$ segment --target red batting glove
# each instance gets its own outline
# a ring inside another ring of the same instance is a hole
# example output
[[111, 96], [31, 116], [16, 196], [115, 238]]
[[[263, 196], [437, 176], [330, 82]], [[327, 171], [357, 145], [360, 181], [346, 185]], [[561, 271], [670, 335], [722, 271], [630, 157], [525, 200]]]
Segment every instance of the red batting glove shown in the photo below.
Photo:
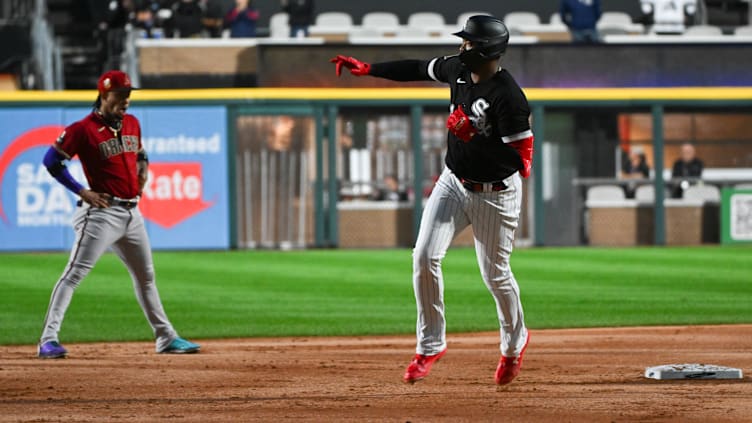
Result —
[[533, 149], [534, 140], [533, 135], [529, 137], [524, 139], [516, 142], [509, 143], [509, 145], [515, 149], [519, 154], [522, 160], [523, 168], [519, 170], [521, 176], [525, 178], [529, 177], [531, 170], [533, 157], [534, 147]]
[[336, 64], [335, 70], [337, 76], [340, 76], [342, 68], [343, 67], [349, 68], [352, 75], [359, 76], [369, 75], [371, 66], [369, 63], [362, 62], [354, 58], [341, 55], [338, 55], [334, 58], [330, 59], [330, 62]]
[[473, 136], [477, 134], [477, 130], [473, 125], [469, 117], [465, 113], [460, 105], [455, 109], [453, 113], [449, 115], [446, 125], [450, 132], [451, 132], [461, 140], [465, 142], [469, 142]]

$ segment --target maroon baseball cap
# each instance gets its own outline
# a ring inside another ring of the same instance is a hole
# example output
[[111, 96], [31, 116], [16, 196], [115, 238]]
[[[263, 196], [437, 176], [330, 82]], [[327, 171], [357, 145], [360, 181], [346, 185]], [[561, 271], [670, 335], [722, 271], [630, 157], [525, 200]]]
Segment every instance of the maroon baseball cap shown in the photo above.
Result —
[[137, 88], [132, 87], [131, 80], [127, 74], [118, 70], [111, 70], [102, 74], [99, 79], [97, 84], [99, 93], [104, 94], [111, 91], [122, 92], [130, 91]]

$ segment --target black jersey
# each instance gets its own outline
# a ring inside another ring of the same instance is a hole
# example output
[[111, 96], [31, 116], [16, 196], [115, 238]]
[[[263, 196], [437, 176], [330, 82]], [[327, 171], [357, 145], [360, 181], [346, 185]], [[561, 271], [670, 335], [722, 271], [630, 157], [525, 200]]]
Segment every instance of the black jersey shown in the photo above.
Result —
[[458, 177], [480, 182], [495, 182], [506, 178], [523, 167], [519, 153], [507, 143], [523, 140], [533, 136], [529, 123], [530, 111], [527, 99], [519, 86], [508, 71], [501, 69], [491, 78], [477, 83], [472, 82], [471, 73], [460, 61], [457, 55], [434, 58], [429, 61], [416, 61], [410, 60], [373, 64], [370, 75], [402, 81], [411, 80], [433, 80], [450, 84], [451, 90], [451, 100], [450, 113], [460, 104], [478, 132], [469, 142], [464, 142], [448, 131], [446, 165]]

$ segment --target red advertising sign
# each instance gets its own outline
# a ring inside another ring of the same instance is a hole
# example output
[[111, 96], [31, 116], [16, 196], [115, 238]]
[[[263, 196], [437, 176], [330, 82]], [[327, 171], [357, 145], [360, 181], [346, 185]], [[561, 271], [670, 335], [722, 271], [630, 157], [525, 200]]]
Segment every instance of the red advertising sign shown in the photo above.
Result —
[[201, 163], [195, 162], [193, 163], [153, 163], [149, 165], [149, 176], [140, 203], [140, 209], [145, 218], [165, 228], [169, 228], [212, 206], [215, 201], [203, 202], [203, 181]]

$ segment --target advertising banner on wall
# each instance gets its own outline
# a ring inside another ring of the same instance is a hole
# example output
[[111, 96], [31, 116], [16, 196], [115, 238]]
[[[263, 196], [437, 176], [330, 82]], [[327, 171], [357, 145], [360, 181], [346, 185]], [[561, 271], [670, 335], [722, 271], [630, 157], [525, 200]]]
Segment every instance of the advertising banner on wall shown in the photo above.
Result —
[[752, 189], [743, 189], [725, 188], [722, 190], [721, 221], [721, 242], [724, 244], [752, 244]]
[[[224, 249], [229, 247], [226, 110], [223, 106], [134, 106], [128, 110], [141, 121], [143, 142], [150, 158], [149, 177], [139, 204], [154, 249]], [[0, 251], [63, 250], [71, 247], [74, 237], [71, 221], [78, 198], [51, 177], [42, 163], [42, 157], [65, 127], [89, 113], [89, 108], [44, 107], [38, 108], [0, 109]], [[86, 180], [80, 162], [75, 158], [66, 164], [74, 178], [86, 186]]]

